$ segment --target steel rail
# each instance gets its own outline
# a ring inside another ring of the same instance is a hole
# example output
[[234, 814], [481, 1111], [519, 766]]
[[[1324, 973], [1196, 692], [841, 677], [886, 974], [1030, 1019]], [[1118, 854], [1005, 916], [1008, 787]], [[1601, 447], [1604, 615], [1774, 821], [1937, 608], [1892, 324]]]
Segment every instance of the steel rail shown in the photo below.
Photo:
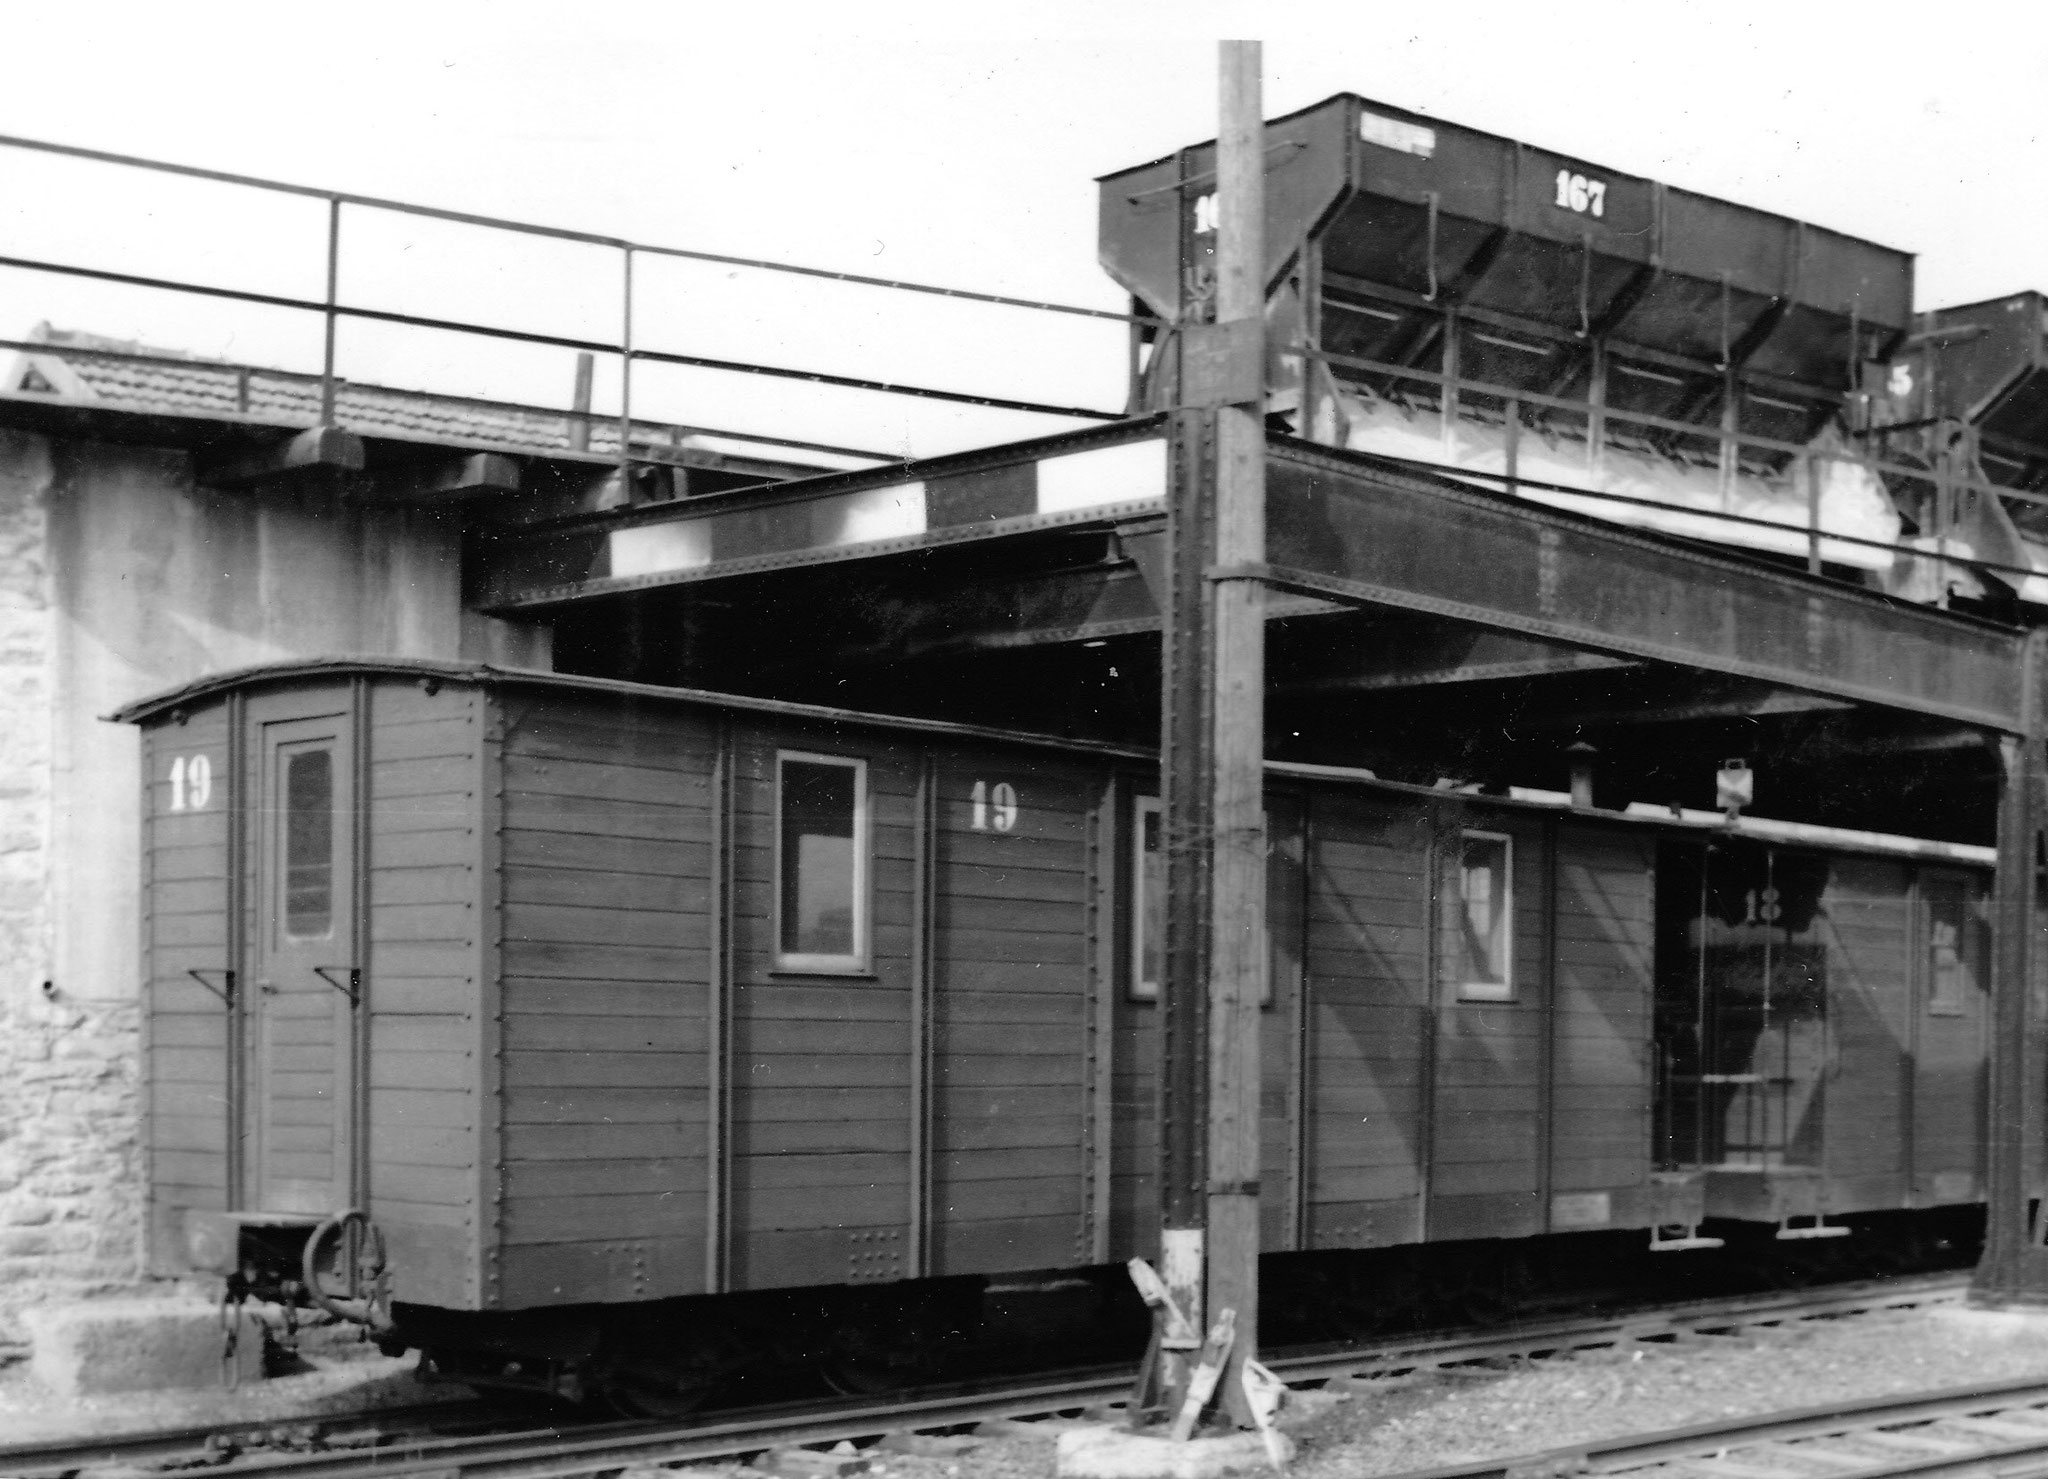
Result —
[[1861, 1281], [1815, 1293], [1787, 1291], [1696, 1301], [1537, 1324], [1506, 1331], [1475, 1334], [1452, 1331], [1419, 1335], [1374, 1345], [1280, 1354], [1264, 1359], [1269, 1368], [1296, 1381], [1397, 1372], [1536, 1355], [1683, 1333], [1837, 1316], [1961, 1296], [1970, 1279], [1965, 1274], [1938, 1274], [1906, 1279]]
[[[1406, 1471], [1383, 1479], [1505, 1479], [1544, 1473], [1630, 1474], [1662, 1464], [1829, 1436], [1854, 1440], [1859, 1434], [2012, 1408], [2048, 1405], [2048, 1381], [2026, 1378], [2008, 1382], [1818, 1405], [1761, 1416], [1602, 1439], [1529, 1454]], [[1891, 1462], [1874, 1462], [1866, 1468], [1836, 1470], [1847, 1479], [1887, 1479], [1896, 1476], [1982, 1471], [1982, 1465], [2009, 1457], [2040, 1456], [2043, 1467], [2024, 1472], [2048, 1472], [2048, 1425], [2041, 1436]]]
[[[722, 1457], [774, 1447], [870, 1438], [890, 1430], [953, 1427], [994, 1418], [1039, 1416], [1121, 1400], [1128, 1392], [1130, 1370], [1122, 1365], [1063, 1373], [1022, 1386], [927, 1389], [891, 1401], [782, 1404], [690, 1424], [620, 1423], [458, 1437], [424, 1434], [369, 1450], [255, 1456], [220, 1468], [226, 1475], [276, 1474], [291, 1479], [322, 1479], [371, 1472], [387, 1477], [453, 1471], [480, 1479], [544, 1479], [627, 1465]], [[1961, 1294], [1967, 1275], [1945, 1274], [1898, 1280], [1874, 1280], [1812, 1292], [1782, 1291], [1635, 1309], [1602, 1316], [1564, 1319], [1481, 1336], [1449, 1330], [1360, 1345], [1270, 1354], [1266, 1364], [1296, 1385], [1339, 1378], [1437, 1370], [1711, 1329], [1813, 1319], [1924, 1302]], [[193, 1430], [0, 1449], [0, 1474], [57, 1472], [73, 1454], [94, 1461], [162, 1453], [195, 1445]], [[249, 1432], [307, 1422], [370, 1422], [387, 1414], [371, 1412], [335, 1418], [290, 1419], [238, 1425]]]
[[257, 1446], [282, 1430], [316, 1430], [323, 1439], [351, 1432], [373, 1431], [385, 1424], [432, 1421], [442, 1430], [454, 1419], [485, 1421], [504, 1412], [504, 1404], [471, 1398], [445, 1400], [339, 1413], [267, 1418], [133, 1432], [118, 1432], [75, 1438], [42, 1440], [0, 1447], [0, 1472], [10, 1476], [66, 1473], [88, 1465], [134, 1463], [208, 1448]]

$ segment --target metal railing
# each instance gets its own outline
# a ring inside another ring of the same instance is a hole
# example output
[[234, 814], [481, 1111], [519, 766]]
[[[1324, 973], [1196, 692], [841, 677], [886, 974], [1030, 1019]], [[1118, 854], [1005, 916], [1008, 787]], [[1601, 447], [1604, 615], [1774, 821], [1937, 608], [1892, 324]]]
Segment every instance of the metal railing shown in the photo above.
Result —
[[[587, 427], [604, 420], [616, 422], [615, 445], [622, 470], [635, 460], [636, 424], [633, 409], [633, 369], [636, 364], [658, 364], [920, 399], [982, 409], [1094, 421], [1122, 420], [1125, 412], [696, 354], [637, 342], [634, 304], [635, 266], [641, 258], [666, 258], [1041, 313], [1126, 324], [1138, 322], [1129, 315], [1102, 309], [657, 244], [3, 134], [0, 148], [82, 161], [325, 203], [324, 292], [316, 299], [0, 252], [0, 268], [316, 315], [321, 321], [321, 368], [317, 375], [227, 361], [180, 358], [32, 341], [3, 340], [4, 347], [43, 354], [217, 369], [237, 374], [316, 388], [319, 424], [335, 424], [343, 409], [341, 392], [352, 384], [336, 373], [338, 334], [343, 321], [373, 323], [607, 356], [619, 366], [617, 415], [601, 417], [584, 406], [567, 411], [519, 403], [355, 383], [357, 388], [516, 412], [542, 411], [579, 419]], [[344, 302], [340, 296], [346, 210], [382, 212], [616, 252], [619, 266], [616, 338], [550, 333]], [[693, 426], [692, 432], [751, 443], [890, 461], [898, 456], [797, 439]]]

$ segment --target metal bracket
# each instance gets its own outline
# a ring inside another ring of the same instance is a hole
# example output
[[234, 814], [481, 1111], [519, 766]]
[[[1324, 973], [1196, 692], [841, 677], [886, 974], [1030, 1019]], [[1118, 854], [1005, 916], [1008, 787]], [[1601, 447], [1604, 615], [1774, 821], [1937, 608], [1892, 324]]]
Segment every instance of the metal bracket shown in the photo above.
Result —
[[[194, 968], [187, 971], [188, 976], [221, 1000], [225, 1006], [233, 1008], [236, 998], [236, 973], [230, 968]], [[222, 984], [218, 986], [206, 978], [215, 974], [222, 978]]]
[[1849, 1227], [1827, 1223], [1825, 1214], [1811, 1214], [1811, 1222], [1799, 1226], [1799, 1214], [1789, 1215], [1782, 1219], [1775, 1237], [1779, 1240], [1798, 1240], [1831, 1238], [1848, 1236], [1853, 1231]]
[[1676, 1224], [1653, 1226], [1650, 1232], [1650, 1252], [1670, 1252], [1715, 1249], [1724, 1247], [1724, 1239], [1700, 1236], [1696, 1224]]
[[[357, 967], [337, 967], [317, 966], [312, 968], [315, 974], [328, 984], [348, 996], [352, 1006], [359, 1006], [361, 998], [361, 970]], [[336, 980], [332, 973], [343, 972], [348, 976], [346, 982]]]

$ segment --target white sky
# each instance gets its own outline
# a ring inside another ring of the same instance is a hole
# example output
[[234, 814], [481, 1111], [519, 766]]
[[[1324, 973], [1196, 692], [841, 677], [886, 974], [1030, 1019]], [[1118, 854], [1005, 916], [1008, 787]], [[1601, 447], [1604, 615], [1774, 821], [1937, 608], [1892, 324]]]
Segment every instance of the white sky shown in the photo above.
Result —
[[[365, 2], [346, 6], [70, 3], [8, 7], [0, 131], [658, 242], [1117, 308], [1121, 297], [1096, 266], [1094, 177], [1214, 134], [1216, 36], [1262, 37], [1269, 117], [1346, 90], [1916, 251], [1922, 308], [2048, 284], [2048, 7], [1960, 0], [1944, 5], [1372, 4], [1137, 3], [760, 5]], [[739, 274], [648, 267], [640, 285], [642, 344], [1055, 401], [1113, 406], [1121, 399], [1121, 329]], [[0, 150], [0, 254], [79, 256], [108, 267], [317, 296], [323, 225], [317, 207], [265, 204]], [[615, 322], [617, 265], [596, 252], [486, 247], [470, 234], [351, 216], [345, 299], [604, 337]], [[925, 453], [1081, 424], [879, 403], [872, 397], [646, 372], [635, 393], [642, 412]], [[314, 326], [287, 315], [181, 302], [0, 273], [0, 335], [41, 320], [263, 362], [318, 367]], [[365, 379], [562, 402], [571, 378], [566, 353], [474, 350], [358, 328], [343, 339], [343, 369]]]

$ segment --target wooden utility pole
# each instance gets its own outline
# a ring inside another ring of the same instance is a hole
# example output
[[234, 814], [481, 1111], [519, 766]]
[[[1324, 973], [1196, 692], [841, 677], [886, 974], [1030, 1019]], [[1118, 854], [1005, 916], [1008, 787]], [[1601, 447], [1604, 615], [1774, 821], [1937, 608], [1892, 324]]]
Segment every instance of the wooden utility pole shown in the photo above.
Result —
[[1254, 1352], [1257, 1332], [1260, 1229], [1261, 1011], [1268, 975], [1263, 787], [1264, 713], [1264, 588], [1255, 571], [1265, 562], [1264, 307], [1264, 159], [1259, 42], [1221, 42], [1221, 115], [1218, 152], [1218, 247], [1217, 322], [1238, 365], [1232, 379], [1257, 386], [1257, 398], [1216, 409], [1216, 495], [1212, 635], [1213, 704], [1212, 903], [1210, 985], [1209, 1310], [1234, 1309], [1238, 1336], [1224, 1386], [1226, 1407], [1243, 1421], [1242, 1363]]
[[[1171, 575], [1165, 658], [1162, 771], [1166, 818], [1168, 916], [1161, 1007], [1161, 1252], [1167, 1289], [1200, 1330], [1232, 1310], [1237, 1334], [1220, 1393], [1225, 1412], [1243, 1425], [1251, 1421], [1241, 1382], [1242, 1363], [1256, 1352], [1259, 1235], [1260, 1013], [1268, 971], [1263, 800], [1264, 594], [1258, 571], [1264, 560], [1264, 159], [1258, 42], [1221, 42], [1219, 135], [1214, 180], [1214, 255], [1206, 260], [1199, 176], [1183, 186], [1184, 241], [1189, 243], [1182, 306], [1180, 395], [1172, 420]], [[1177, 1395], [1185, 1390], [1190, 1353], [1168, 1355], [1167, 1384]]]

